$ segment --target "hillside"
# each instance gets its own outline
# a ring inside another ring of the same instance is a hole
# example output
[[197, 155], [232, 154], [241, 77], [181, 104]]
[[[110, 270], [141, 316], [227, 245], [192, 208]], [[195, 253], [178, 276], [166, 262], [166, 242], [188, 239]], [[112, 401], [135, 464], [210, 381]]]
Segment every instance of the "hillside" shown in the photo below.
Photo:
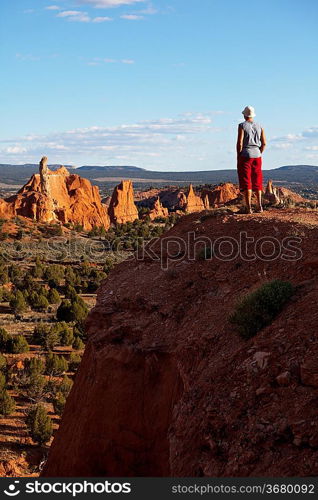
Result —
[[[212, 476], [315, 476], [318, 472], [318, 424], [316, 403], [318, 382], [318, 336], [317, 332], [318, 266], [318, 212], [297, 210], [274, 210], [252, 216], [208, 215], [193, 214], [183, 218], [151, 248], [143, 259], [126, 261], [116, 266], [99, 290], [96, 305], [88, 317], [87, 327], [89, 337], [82, 362], [64, 412], [61, 426], [54, 440], [43, 475], [77, 477], [100, 476], [172, 476], [177, 477]], [[242, 338], [228, 320], [238, 299], [273, 279], [281, 279], [293, 284], [296, 292], [275, 319], [249, 340]], [[256, 239], [269, 237], [269, 241], [262, 250], [271, 254], [273, 235], [276, 239], [276, 258], [247, 258], [242, 254], [227, 261], [215, 257], [205, 260], [199, 245], [195, 248], [188, 243], [190, 233], [197, 239], [209, 237], [213, 241], [226, 237], [239, 241], [243, 231]], [[291, 251], [279, 252], [286, 237], [301, 238], [292, 242], [303, 253], [298, 261]]]
[[[162, 185], [169, 184], [177, 184], [181, 185], [190, 183], [197, 184], [218, 184], [222, 182], [237, 182], [237, 174], [235, 169], [223, 170], [172, 172], [158, 172], [144, 169], [132, 166], [82, 166], [75, 169], [77, 174], [92, 181], [96, 184], [103, 184], [107, 183], [113, 185], [119, 182], [124, 178], [128, 178], [133, 180], [135, 184], [145, 185], [158, 184]], [[270, 170], [264, 170], [264, 181], [266, 182], [270, 179], [283, 184], [290, 186], [297, 183], [306, 187], [312, 187], [313, 183], [318, 185], [318, 166], [300, 165], [292, 165]], [[38, 165], [34, 164], [18, 165], [10, 165], [0, 164], [0, 179], [3, 184], [14, 184], [26, 182], [33, 173], [37, 172]], [[54, 165], [49, 167], [54, 170], [58, 167]], [[74, 171], [72, 167], [67, 167], [69, 170]]]

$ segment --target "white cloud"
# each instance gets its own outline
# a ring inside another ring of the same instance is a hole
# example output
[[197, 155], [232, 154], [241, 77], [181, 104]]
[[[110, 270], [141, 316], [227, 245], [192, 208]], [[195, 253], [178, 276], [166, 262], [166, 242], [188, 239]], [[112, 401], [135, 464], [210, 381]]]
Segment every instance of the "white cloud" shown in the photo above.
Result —
[[45, 6], [45, 10], [48, 10], [57, 11], [62, 9], [58, 6], [56, 5], [51, 5], [46, 7]]
[[139, 11], [140, 14], [143, 15], [154, 15], [158, 13], [158, 9], [157, 9], [151, 4], [149, 4], [146, 8]]
[[28, 150], [26, 148], [19, 146], [11, 146], [13, 147], [8, 147], [4, 149], [4, 153], [5, 152], [9, 154], [17, 154], [24, 153]]
[[92, 22], [95, 23], [99, 23], [113, 21], [113, 19], [109, 17], [101, 16], [100, 17], [96, 17], [92, 19]]
[[91, 18], [88, 16], [86, 12], [76, 11], [71, 10], [69, 11], [64, 11], [57, 13], [57, 17], [61, 18], [65, 18], [70, 21], [81, 22], [90, 22]]
[[86, 5], [91, 6], [97, 8], [111, 8], [130, 5], [133, 5], [137, 3], [143, 2], [146, 0], [77, 0], [76, 4], [82, 5]]
[[144, 16], [133, 14], [125, 14], [119, 17], [123, 18], [122, 19], [134, 21], [136, 20], [140, 20], [144, 19]]
[[21, 61], [39, 61], [40, 59], [40, 57], [32, 55], [33, 54], [25, 54], [17, 53], [16, 56], [17, 59]]
[[183, 154], [200, 133], [213, 132], [211, 115], [202, 113], [192, 113], [174, 118], [166, 118], [130, 124], [124, 124], [112, 127], [101, 127], [97, 126], [70, 130], [65, 132], [42, 135], [30, 135], [15, 139], [2, 140], [3, 148], [0, 147], [1, 161], [5, 161], [6, 157], [12, 161], [15, 154], [14, 161], [38, 161], [38, 157], [43, 156], [45, 151], [49, 151], [50, 156], [63, 163], [74, 163], [77, 159], [80, 163], [82, 158], [104, 158], [105, 152], [110, 152], [114, 155], [124, 155], [132, 159], [142, 157], [155, 157], [166, 154]]
[[136, 62], [132, 59], [125, 59], [119, 60], [107, 58], [94, 58], [94, 59], [90, 61], [89, 60], [87, 64], [90, 66], [99, 66], [103, 64], [114, 64], [119, 63], [123, 64], [130, 65], [134, 64]]
[[92, 18], [85, 12], [75, 10], [71, 10], [69, 11], [63, 11], [58, 13], [56, 17], [68, 19], [66, 20], [70, 21], [75, 22], [83, 22], [87, 23], [91, 22], [96, 23], [100, 23], [108, 21], [112, 21], [112, 18], [108, 17], [96, 17]]

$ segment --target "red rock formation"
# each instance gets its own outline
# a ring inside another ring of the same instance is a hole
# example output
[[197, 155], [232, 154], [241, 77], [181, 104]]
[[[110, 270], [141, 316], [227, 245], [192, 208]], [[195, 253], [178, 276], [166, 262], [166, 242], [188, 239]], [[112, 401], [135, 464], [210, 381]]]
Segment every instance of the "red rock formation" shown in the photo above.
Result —
[[148, 214], [151, 220], [153, 220], [157, 218], [158, 217], [168, 217], [169, 213], [168, 209], [163, 207], [160, 201], [160, 199], [161, 198], [157, 197], [152, 208]]
[[[144, 262], [133, 260], [124, 262], [115, 267], [98, 292], [97, 304], [90, 314], [87, 325], [89, 337], [84, 356], [67, 403], [60, 428], [55, 437], [43, 475], [56, 477], [119, 476], [157, 476], [170, 475], [174, 477], [217, 476], [316, 476], [318, 472], [317, 449], [318, 444], [317, 395], [318, 376], [317, 349], [318, 342], [316, 305], [318, 298], [317, 280], [312, 268], [304, 266], [304, 262], [315, 259], [318, 230], [317, 213], [272, 211], [249, 217], [243, 215], [210, 217], [199, 223], [196, 214], [185, 217], [167, 235], [150, 248], [160, 260], [147, 256]], [[193, 260], [191, 251], [180, 256], [180, 241], [186, 247], [189, 233], [216, 241], [225, 236], [239, 241], [243, 231], [254, 240], [267, 237], [272, 241], [273, 225], [281, 240], [290, 235], [296, 223], [303, 236], [301, 246], [303, 260], [249, 260], [236, 256], [231, 260]], [[249, 340], [242, 339], [235, 331], [228, 318], [238, 298], [263, 284], [266, 279], [285, 279], [298, 286], [295, 296], [274, 321]], [[168, 264], [169, 272], [164, 271], [162, 264]]]
[[286, 188], [282, 187], [277, 187], [273, 185], [273, 181], [269, 179], [265, 192], [265, 197], [270, 203], [275, 204], [298, 203], [304, 202], [306, 201], [303, 197], [292, 191]]
[[187, 195], [186, 198], [186, 202], [184, 208], [187, 213], [191, 213], [201, 211], [205, 209], [206, 208], [203, 199], [199, 196], [195, 194], [192, 184], [190, 184], [189, 190]]
[[202, 197], [208, 197], [210, 207], [214, 208], [219, 207], [233, 201], [234, 203], [240, 195], [240, 191], [237, 185], [230, 183], [225, 183], [217, 186], [213, 189], [203, 189], [202, 193]]
[[111, 223], [122, 223], [131, 222], [138, 219], [138, 211], [136, 206], [134, 202], [134, 194], [132, 182], [129, 180], [123, 180], [114, 190], [110, 203], [108, 211], [110, 217]]
[[71, 222], [80, 224], [86, 229], [90, 229], [94, 226], [103, 226], [107, 229], [110, 224], [106, 209], [102, 204], [98, 187], [92, 185], [89, 180], [82, 178], [75, 174], [70, 174], [64, 166], [55, 171], [50, 171], [47, 167], [47, 160], [45, 157], [41, 160], [40, 167], [40, 173], [32, 176], [28, 183], [23, 186], [17, 194], [4, 200], [0, 200], [0, 216], [6, 218], [10, 218], [18, 215], [33, 219], [38, 222], [50, 222], [59, 221], [63, 223]]

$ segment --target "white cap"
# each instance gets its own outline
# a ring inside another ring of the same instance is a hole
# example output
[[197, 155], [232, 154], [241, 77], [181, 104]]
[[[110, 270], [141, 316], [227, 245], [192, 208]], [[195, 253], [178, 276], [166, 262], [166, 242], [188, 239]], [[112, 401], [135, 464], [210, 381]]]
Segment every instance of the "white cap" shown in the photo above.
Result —
[[250, 106], [246, 106], [244, 110], [242, 112], [243, 116], [249, 118], [254, 118], [256, 116], [254, 107]]

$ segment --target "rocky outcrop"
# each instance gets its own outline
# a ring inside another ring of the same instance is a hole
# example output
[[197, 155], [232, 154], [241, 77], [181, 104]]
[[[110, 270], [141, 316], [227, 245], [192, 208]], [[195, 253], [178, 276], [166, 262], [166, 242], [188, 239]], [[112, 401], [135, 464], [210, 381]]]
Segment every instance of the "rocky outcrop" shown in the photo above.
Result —
[[33, 219], [38, 222], [52, 222], [73, 223], [82, 225], [84, 229], [90, 229], [94, 226], [103, 226], [107, 229], [110, 223], [106, 208], [102, 205], [98, 187], [94, 186], [87, 180], [75, 174], [70, 174], [65, 167], [61, 167], [55, 171], [49, 170], [47, 166], [47, 158], [43, 157], [40, 163], [39, 174], [34, 174], [31, 178], [28, 183], [23, 186], [17, 194], [4, 200], [0, 200], [0, 216], [6, 218], [17, 216], [17, 215]]
[[159, 217], [168, 217], [169, 213], [168, 209], [163, 207], [160, 201], [160, 199], [158, 196], [153, 205], [153, 206], [150, 211], [147, 215], [149, 216], [151, 220], [153, 220]]
[[115, 224], [118, 223], [120, 224], [128, 222], [132, 222], [138, 218], [138, 211], [136, 206], [134, 202], [134, 194], [132, 182], [129, 180], [123, 180], [114, 190], [109, 206], [108, 211], [110, 218], [111, 222]]
[[273, 181], [269, 179], [264, 195], [266, 200], [275, 205], [282, 205], [300, 203], [307, 201], [303, 197], [292, 191], [286, 188], [282, 187], [277, 187], [273, 185]]
[[195, 193], [192, 185], [191, 183], [186, 197], [186, 201], [185, 206], [184, 208], [187, 213], [191, 213], [201, 211], [205, 209], [206, 208], [203, 199]]
[[[317, 272], [303, 263], [315, 259], [318, 234], [318, 221], [315, 212], [272, 211], [248, 217], [242, 215], [209, 217], [199, 222], [196, 214], [186, 216], [150, 249], [143, 262], [131, 259], [116, 266], [98, 292], [97, 304], [88, 317], [88, 343], [62, 418], [62, 422], [54, 440], [43, 475], [55, 477], [120, 476], [168, 476], [177, 477], [316, 476], [318, 472], [317, 449], [318, 444], [317, 395], [317, 349], [318, 341], [316, 304], [318, 299]], [[244, 340], [235, 331], [228, 319], [237, 300], [243, 295], [276, 278], [290, 281], [298, 287], [293, 299], [273, 321], [250, 340]], [[217, 242], [224, 238], [239, 241], [243, 232], [254, 241], [268, 237], [270, 244], [268, 250], [272, 252], [273, 229], [281, 241], [292, 234], [295, 224], [302, 235], [302, 259], [247, 259], [237, 253], [233, 258], [204, 260], [193, 258], [207, 239]], [[195, 233], [195, 248], [186, 246], [191, 233]]]
[[230, 183], [225, 183], [217, 186], [213, 189], [203, 189], [202, 193], [202, 197], [208, 199], [208, 203], [211, 208], [216, 208], [227, 204], [231, 202], [237, 201], [240, 195], [240, 191], [237, 185]]

